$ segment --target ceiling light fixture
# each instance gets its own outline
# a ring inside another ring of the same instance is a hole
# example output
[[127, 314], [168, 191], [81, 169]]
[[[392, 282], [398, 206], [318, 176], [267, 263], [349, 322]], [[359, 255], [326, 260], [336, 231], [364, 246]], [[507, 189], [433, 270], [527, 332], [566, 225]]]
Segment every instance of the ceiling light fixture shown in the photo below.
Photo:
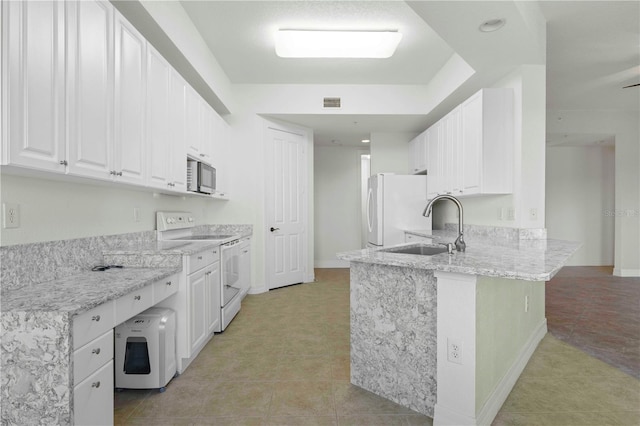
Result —
[[276, 34], [275, 44], [277, 56], [285, 58], [388, 58], [393, 55], [403, 35], [396, 31], [340, 31], [318, 30], [279, 30]]
[[502, 28], [506, 23], [506, 19], [500, 18], [494, 18], [496, 19], [491, 19], [483, 22], [479, 27], [480, 32], [491, 32], [496, 31]]
[[365, 143], [370, 143], [370, 140], [368, 139], [364, 139], [360, 142]]

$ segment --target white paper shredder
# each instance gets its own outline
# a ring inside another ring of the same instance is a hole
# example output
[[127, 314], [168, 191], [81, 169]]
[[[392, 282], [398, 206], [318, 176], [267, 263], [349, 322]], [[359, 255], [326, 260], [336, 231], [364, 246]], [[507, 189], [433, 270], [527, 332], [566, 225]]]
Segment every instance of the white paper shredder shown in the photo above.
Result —
[[175, 375], [177, 371], [176, 352], [176, 316], [173, 310], [166, 308], [158, 308], [152, 307], [119, 325], [115, 329], [115, 388], [132, 389], [152, 389], [157, 388], [163, 393], [167, 384]]

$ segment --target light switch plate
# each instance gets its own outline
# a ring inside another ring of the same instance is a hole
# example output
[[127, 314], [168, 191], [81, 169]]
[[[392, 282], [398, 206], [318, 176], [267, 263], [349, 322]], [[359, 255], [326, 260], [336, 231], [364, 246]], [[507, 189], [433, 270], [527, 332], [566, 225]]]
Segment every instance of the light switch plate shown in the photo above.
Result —
[[19, 204], [9, 203], [2, 203], [2, 210], [3, 228], [7, 229], [14, 228], [19, 228], [20, 224]]

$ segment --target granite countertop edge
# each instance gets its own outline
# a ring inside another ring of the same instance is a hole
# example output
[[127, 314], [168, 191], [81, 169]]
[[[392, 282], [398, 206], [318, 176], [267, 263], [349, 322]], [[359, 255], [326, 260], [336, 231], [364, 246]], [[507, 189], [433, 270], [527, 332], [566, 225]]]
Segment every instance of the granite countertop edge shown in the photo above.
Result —
[[[355, 262], [412, 268], [473, 275], [532, 281], [548, 281], [554, 276], [582, 244], [574, 242], [547, 239], [513, 243], [495, 244], [467, 243], [467, 252], [450, 255], [443, 253], [431, 256], [392, 253], [383, 251], [392, 247], [413, 246], [422, 243], [407, 243], [384, 247], [378, 247], [339, 253], [335, 254], [338, 259]], [[435, 231], [431, 234], [421, 231], [413, 231], [417, 235], [433, 237], [435, 242], [453, 242], [450, 238], [452, 234], [441, 231]]]
[[2, 314], [31, 313], [53, 313], [64, 314], [71, 318], [90, 310], [98, 306], [126, 295], [170, 276], [182, 270], [182, 267], [172, 268], [134, 268], [124, 267], [95, 272], [90, 271], [75, 275], [3, 292], [1, 307]]
[[242, 232], [222, 240], [200, 240], [196, 241], [178, 240], [163, 240], [157, 241], [119, 248], [103, 250], [103, 254], [108, 255], [145, 255], [168, 254], [191, 255], [217, 247], [227, 242], [248, 237], [252, 237], [253, 232]]

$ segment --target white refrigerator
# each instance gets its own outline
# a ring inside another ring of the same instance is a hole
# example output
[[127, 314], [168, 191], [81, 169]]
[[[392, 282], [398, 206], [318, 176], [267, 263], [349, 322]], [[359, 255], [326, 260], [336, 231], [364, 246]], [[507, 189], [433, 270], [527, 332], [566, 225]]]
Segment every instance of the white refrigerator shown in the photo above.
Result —
[[427, 202], [427, 182], [426, 175], [398, 175], [385, 173], [371, 176], [368, 181], [367, 212], [368, 246], [386, 246], [404, 243], [404, 230], [430, 230], [432, 226], [431, 218], [422, 215]]

